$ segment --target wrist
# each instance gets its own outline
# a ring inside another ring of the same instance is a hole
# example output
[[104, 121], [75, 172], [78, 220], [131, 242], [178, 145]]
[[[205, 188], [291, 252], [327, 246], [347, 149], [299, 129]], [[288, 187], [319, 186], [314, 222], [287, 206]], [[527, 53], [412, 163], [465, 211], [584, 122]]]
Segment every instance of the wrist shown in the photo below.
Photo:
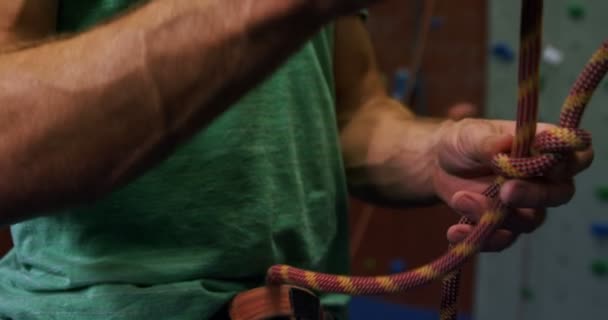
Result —
[[423, 154], [421, 158], [427, 160], [427, 166], [420, 170], [420, 181], [423, 181], [418, 187], [420, 191], [420, 196], [425, 197], [434, 198], [439, 197], [435, 183], [434, 178], [438, 170], [441, 170], [439, 161], [442, 147], [445, 141], [453, 135], [453, 129], [456, 123], [456, 121], [448, 119], [431, 119], [431, 124], [425, 126], [428, 139], [425, 139], [426, 145]]
[[431, 153], [430, 157], [436, 161], [434, 162], [438, 162], [439, 156], [441, 149], [445, 142], [453, 133], [452, 131], [457, 123], [457, 121], [449, 119], [442, 119], [438, 121], [436, 128], [432, 132], [429, 141], [430, 144], [429, 151]]
[[395, 153], [389, 152], [382, 167], [384, 172], [380, 176], [384, 179], [378, 179], [380, 185], [387, 195], [403, 204], [418, 205], [433, 204], [439, 201], [438, 193], [434, 180], [435, 175], [439, 167], [439, 156], [443, 142], [452, 134], [455, 121], [441, 118], [432, 118], [416, 117], [399, 123], [402, 130], [397, 135], [397, 145], [389, 150], [399, 150]]

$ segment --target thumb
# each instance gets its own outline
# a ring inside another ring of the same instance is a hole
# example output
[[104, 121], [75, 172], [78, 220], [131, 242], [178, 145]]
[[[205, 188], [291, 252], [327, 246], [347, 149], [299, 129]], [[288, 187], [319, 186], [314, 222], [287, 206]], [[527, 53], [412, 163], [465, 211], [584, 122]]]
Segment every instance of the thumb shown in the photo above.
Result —
[[495, 134], [490, 134], [484, 137], [480, 137], [480, 142], [474, 151], [471, 155], [474, 159], [481, 163], [486, 163], [490, 161], [496, 154], [501, 153], [507, 152], [510, 150], [513, 140], [513, 136], [509, 134], [499, 133], [500, 134], [493, 133]]
[[441, 151], [442, 155], [440, 157], [444, 170], [452, 174], [459, 175], [475, 175], [486, 174], [490, 169], [489, 165], [493, 156], [501, 152], [507, 152], [510, 148], [513, 139], [512, 135], [504, 133], [490, 123], [482, 120], [468, 121], [457, 127], [456, 133], [451, 133], [453, 137], [447, 137], [450, 142]]

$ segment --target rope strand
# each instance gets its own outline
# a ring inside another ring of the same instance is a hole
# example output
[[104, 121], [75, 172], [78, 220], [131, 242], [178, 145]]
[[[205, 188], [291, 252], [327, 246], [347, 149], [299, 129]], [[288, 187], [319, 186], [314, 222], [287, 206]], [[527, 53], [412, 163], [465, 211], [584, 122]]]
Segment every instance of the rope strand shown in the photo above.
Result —
[[[530, 156], [531, 148], [536, 131], [536, 122], [538, 111], [540, 51], [542, 32], [542, 22], [543, 0], [524, 0], [521, 9], [520, 46], [519, 72], [518, 77], [519, 82], [516, 133], [513, 143], [511, 157], [522, 158]], [[457, 300], [461, 269], [459, 268], [454, 276], [448, 276], [444, 279], [441, 297], [441, 320], [457, 320]], [[494, 205], [497, 209], [500, 205], [497, 197], [500, 189], [488, 190], [483, 195], [494, 200]], [[458, 223], [472, 225], [474, 221], [464, 218]], [[505, 215], [504, 210], [498, 209]]]

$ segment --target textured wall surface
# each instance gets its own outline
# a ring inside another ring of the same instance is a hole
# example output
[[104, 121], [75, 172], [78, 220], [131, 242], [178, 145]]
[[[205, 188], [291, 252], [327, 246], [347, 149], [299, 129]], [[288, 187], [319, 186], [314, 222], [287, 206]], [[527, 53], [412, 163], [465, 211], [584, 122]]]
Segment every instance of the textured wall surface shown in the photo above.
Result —
[[[477, 320], [568, 319], [605, 319], [608, 312], [608, 300], [605, 294], [608, 289], [607, 267], [608, 259], [608, 244], [601, 239], [605, 236], [608, 220], [608, 204], [598, 196], [602, 188], [608, 186], [608, 151], [604, 140], [608, 133], [608, 84], [605, 79], [588, 108], [582, 126], [593, 133], [596, 151], [596, 157], [592, 168], [577, 178], [577, 195], [570, 205], [550, 210], [548, 220], [539, 232], [525, 238], [509, 251], [498, 255], [486, 254], [479, 257], [475, 315]], [[543, 90], [541, 96], [541, 119], [546, 122], [555, 122], [558, 118], [560, 107], [572, 84], [585, 63], [604, 38], [608, 38], [608, 2], [601, 0], [571, 1], [562, 0], [545, 1], [544, 48], [556, 48], [542, 64]], [[507, 47], [517, 53], [520, 1], [494, 0], [490, 2], [490, 28], [489, 42], [493, 45], [505, 43], [498, 52], [502, 55], [492, 57], [489, 64], [487, 114], [491, 117], [514, 119], [516, 107], [517, 61], [508, 62], [508, 54], [503, 54]]]

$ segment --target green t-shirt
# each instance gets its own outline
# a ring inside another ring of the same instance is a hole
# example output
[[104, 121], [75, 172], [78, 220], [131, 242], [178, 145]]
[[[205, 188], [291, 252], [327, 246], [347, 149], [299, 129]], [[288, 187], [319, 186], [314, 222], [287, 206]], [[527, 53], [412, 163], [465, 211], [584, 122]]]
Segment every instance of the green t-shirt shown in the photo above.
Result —
[[[326, 272], [348, 273], [347, 226], [347, 194], [336, 123], [332, 68], [333, 29], [327, 26], [267, 81], [236, 104], [164, 162], [132, 183], [91, 205], [77, 207], [15, 225], [12, 229], [15, 246], [0, 262], [0, 319], [25, 320], [91, 320], [208, 319], [237, 292], [262, 285], [267, 268], [273, 264], [284, 263]], [[63, 0], [60, 5], [59, 24], [61, 31], [77, 31], [115, 14], [135, 1]]]

